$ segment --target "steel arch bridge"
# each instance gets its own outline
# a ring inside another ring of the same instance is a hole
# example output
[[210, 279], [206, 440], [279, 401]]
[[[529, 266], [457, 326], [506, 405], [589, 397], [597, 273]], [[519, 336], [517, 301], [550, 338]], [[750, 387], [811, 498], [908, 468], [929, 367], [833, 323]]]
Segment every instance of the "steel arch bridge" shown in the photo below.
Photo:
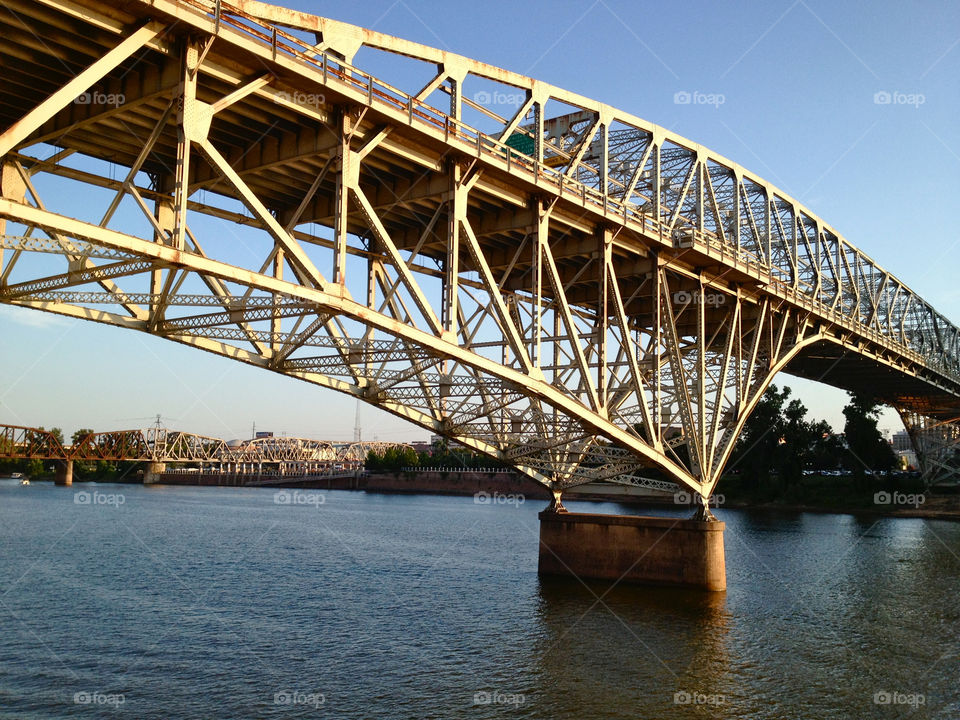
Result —
[[[349, 394], [507, 463], [561, 494], [569, 486], [606, 480], [643, 486], [646, 467], [709, 498], [747, 417], [780, 370], [848, 389], [867, 390], [947, 438], [960, 417], [960, 330], [795, 199], [721, 155], [611, 106], [481, 62], [339, 22], [259, 3], [188, 0], [9, 0], [0, 16], [4, 75], [0, 111], [2, 169], [0, 302], [137, 330]], [[506, 117], [496, 112], [498, 94], [509, 93], [517, 106]]]

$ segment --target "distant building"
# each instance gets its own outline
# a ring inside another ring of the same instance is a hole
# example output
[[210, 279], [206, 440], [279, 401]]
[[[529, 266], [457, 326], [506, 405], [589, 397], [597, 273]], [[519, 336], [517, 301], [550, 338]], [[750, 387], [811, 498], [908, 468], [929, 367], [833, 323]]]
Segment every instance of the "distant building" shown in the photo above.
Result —
[[430, 436], [430, 443], [431, 447], [446, 443], [448, 447], [457, 446], [462, 446], [462, 443], [453, 439], [443, 437], [445, 436], [435, 434]]
[[918, 458], [913, 450], [908, 450], [896, 453], [898, 464], [901, 470], [914, 470], [919, 468]]
[[904, 430], [893, 434], [890, 441], [892, 449], [897, 457], [899, 466], [901, 470], [915, 469], [919, 467], [918, 459], [912, 442], [908, 432]]
[[913, 452], [914, 448], [908, 432], [904, 430], [893, 434], [891, 443], [893, 451], [898, 454], [904, 452]]

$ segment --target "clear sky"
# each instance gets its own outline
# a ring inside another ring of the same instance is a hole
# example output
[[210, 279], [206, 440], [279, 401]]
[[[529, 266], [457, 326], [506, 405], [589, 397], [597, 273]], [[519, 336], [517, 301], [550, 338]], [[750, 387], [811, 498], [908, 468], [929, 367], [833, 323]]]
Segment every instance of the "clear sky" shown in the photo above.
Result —
[[[960, 188], [960, 2], [834, 2], [825, 0], [725, 3], [502, 1], [470, 2], [391, 0], [338, 3], [287, 0], [287, 5], [467, 55], [593, 97], [668, 128], [734, 160], [793, 195], [954, 321], [960, 323], [960, 235], [953, 223]], [[67, 434], [85, 426], [101, 429], [140, 426], [158, 412], [171, 427], [230, 438], [249, 436], [253, 421], [259, 429], [317, 438], [350, 439], [356, 404], [344, 396], [145, 335], [4, 306], [0, 310], [3, 355], [0, 364], [0, 422], [63, 427]], [[794, 388], [816, 418], [825, 418], [840, 430], [845, 393], [785, 376], [778, 381]], [[365, 439], [422, 439], [427, 433], [366, 405], [361, 416]], [[677, 103], [678, 93], [713, 95], [713, 103]], [[887, 411], [880, 426], [900, 429], [895, 413]]]

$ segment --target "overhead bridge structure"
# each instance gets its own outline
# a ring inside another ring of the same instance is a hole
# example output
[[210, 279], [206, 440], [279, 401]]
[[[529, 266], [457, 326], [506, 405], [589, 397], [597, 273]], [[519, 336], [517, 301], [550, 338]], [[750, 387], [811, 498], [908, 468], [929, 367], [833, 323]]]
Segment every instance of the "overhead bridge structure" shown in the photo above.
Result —
[[[560, 494], [574, 485], [604, 481], [642, 485], [655, 475], [709, 499], [745, 421], [780, 370], [845, 389], [868, 391], [910, 418], [918, 438], [928, 425], [953, 438], [960, 413], [960, 330], [808, 208], [762, 179], [714, 152], [614, 107], [481, 62], [336, 21], [254, 2], [186, 0], [6, 0], [0, 14], [1, 302], [140, 331], [353, 396], [516, 467]], [[941, 461], [953, 446], [947, 441], [926, 454]]]

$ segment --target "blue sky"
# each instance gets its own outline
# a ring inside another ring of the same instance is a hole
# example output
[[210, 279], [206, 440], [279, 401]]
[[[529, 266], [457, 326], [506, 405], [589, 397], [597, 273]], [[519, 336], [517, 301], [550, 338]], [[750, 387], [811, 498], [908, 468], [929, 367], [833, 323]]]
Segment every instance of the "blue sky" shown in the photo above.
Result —
[[[287, 5], [474, 57], [598, 99], [666, 127], [732, 159], [793, 195], [954, 321], [960, 323], [960, 235], [952, 223], [960, 191], [960, 3], [830, 2], [811, 0], [754, 3], [504, 2], [467, 3], [365, 0], [361, 3], [321, 3], [288, 1]], [[69, 433], [82, 426], [104, 429], [145, 424], [147, 417], [161, 413], [171, 426], [224, 437], [249, 436], [251, 425], [292, 435], [345, 439], [352, 436], [355, 403], [344, 396], [141, 334], [0, 306], [4, 353], [0, 371], [0, 418], [7, 423], [60, 425]], [[778, 380], [798, 392], [814, 416], [841, 427], [845, 393], [785, 376]], [[365, 439], [425, 438], [426, 433], [367, 406], [361, 411]], [[697, 92], [723, 99], [713, 104], [679, 104], [676, 94]], [[895, 413], [886, 412], [881, 426], [900, 429]]]

